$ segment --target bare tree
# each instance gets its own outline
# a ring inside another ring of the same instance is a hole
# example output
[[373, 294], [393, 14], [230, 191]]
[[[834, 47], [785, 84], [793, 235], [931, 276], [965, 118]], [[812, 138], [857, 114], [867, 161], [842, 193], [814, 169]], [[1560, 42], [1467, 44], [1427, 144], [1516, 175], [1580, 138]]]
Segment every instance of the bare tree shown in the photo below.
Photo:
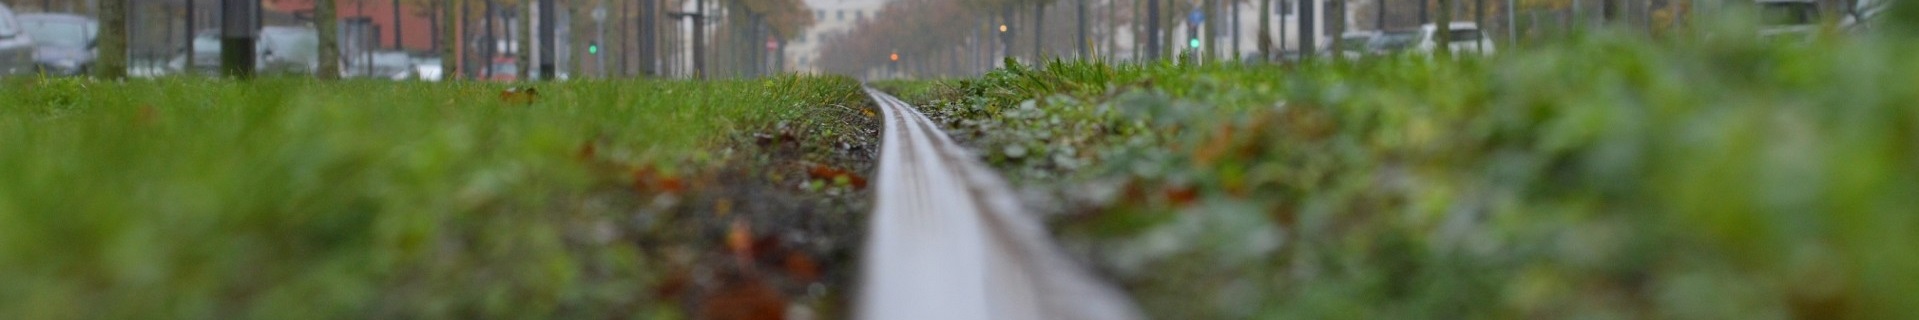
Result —
[[128, 19], [127, 19], [129, 0], [100, 0], [99, 5], [100, 30], [98, 37], [98, 55], [94, 74], [101, 79], [122, 79], [127, 76], [128, 46]]
[[1436, 27], [1434, 38], [1435, 46], [1434, 50], [1439, 55], [1443, 57], [1450, 55], [1450, 51], [1451, 30], [1450, 25], [1452, 21], [1453, 7], [1454, 0], [1438, 0], [1437, 10], [1434, 23]]
[[314, 17], [318, 35], [319, 48], [318, 57], [318, 70], [316, 70], [316, 78], [323, 80], [336, 80], [340, 78], [340, 47], [338, 31], [338, 18], [336, 0], [315, 0], [315, 10]]
[[458, 0], [440, 0], [441, 12], [439, 32], [443, 33], [440, 37], [441, 77], [445, 80], [455, 80], [460, 73], [457, 54], [459, 21]]

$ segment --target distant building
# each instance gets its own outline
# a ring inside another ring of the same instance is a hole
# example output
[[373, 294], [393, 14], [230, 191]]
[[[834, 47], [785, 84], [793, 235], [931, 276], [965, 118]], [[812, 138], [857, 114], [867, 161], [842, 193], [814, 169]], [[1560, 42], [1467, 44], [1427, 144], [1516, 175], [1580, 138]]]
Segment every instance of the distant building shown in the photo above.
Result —
[[[404, 42], [397, 45], [408, 51], [427, 51], [434, 48], [434, 27], [430, 18], [431, 8], [406, 4], [411, 1], [375, 0], [356, 1], [352, 0], [336, 0], [337, 14], [343, 20], [366, 18], [370, 20], [375, 29], [379, 30], [378, 39], [379, 47], [388, 49], [395, 48], [397, 39]], [[276, 13], [287, 14], [312, 12], [315, 0], [262, 0], [263, 10], [271, 14]], [[402, 11], [396, 26], [393, 13], [395, 3], [399, 3]], [[395, 37], [397, 31], [401, 33], [401, 37]]]
[[785, 48], [786, 52], [788, 71], [799, 72], [819, 72], [818, 63], [821, 44], [835, 36], [844, 34], [858, 24], [878, 15], [880, 9], [891, 0], [804, 0], [809, 9], [813, 10], [815, 24], [803, 32], [799, 37], [790, 40]]

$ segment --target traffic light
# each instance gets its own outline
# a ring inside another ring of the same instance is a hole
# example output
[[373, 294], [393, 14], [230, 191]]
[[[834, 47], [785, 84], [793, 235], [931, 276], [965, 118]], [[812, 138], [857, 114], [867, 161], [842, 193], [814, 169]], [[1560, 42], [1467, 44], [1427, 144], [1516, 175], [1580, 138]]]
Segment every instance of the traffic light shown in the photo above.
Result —
[[596, 42], [589, 42], [587, 50], [589, 54], [597, 55], [599, 52], [599, 44]]
[[1189, 47], [1194, 49], [1198, 49], [1199, 48], [1201, 44], [1201, 40], [1196, 38], [1194, 38], [1189, 40]]
[[895, 52], [890, 55], [890, 60], [893, 61], [897, 62], [899, 59], [899, 54]]

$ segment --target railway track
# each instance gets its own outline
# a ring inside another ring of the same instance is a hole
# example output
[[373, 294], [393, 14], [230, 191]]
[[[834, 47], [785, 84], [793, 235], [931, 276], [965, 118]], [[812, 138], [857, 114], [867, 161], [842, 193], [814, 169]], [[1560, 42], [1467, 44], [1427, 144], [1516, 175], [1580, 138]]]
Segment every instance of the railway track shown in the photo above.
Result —
[[896, 97], [869, 88], [865, 91], [877, 102], [884, 118], [875, 207], [870, 222], [864, 257], [857, 314], [862, 319], [1134, 319], [1142, 317], [1125, 295], [1072, 261], [1055, 245], [1041, 221], [1023, 208], [1004, 180], [944, 134], [932, 121]]

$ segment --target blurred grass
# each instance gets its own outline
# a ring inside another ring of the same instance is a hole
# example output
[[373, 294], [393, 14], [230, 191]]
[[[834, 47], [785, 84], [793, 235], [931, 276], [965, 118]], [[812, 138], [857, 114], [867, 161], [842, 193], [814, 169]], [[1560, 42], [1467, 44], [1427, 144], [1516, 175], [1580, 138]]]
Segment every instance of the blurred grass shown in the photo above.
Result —
[[630, 220], [634, 208], [609, 205], [597, 197], [625, 197], [626, 171], [594, 169], [593, 161], [685, 171], [720, 161], [729, 136], [780, 121], [810, 117], [807, 107], [863, 101], [856, 82], [835, 77], [780, 77], [762, 80], [706, 82], [572, 82], [537, 85], [540, 97], [529, 105], [501, 100], [502, 85], [473, 83], [312, 82], [279, 78], [246, 83], [189, 79], [135, 80], [119, 84], [75, 79], [8, 79], [0, 92], [0, 224], [0, 313], [24, 319], [109, 318], [512, 318], [668, 315], [677, 305], [650, 297], [646, 286], [660, 277], [630, 241], [609, 240], [602, 231]]
[[1761, 41], [1736, 26], [1654, 39], [1606, 31], [1481, 60], [1441, 63], [1418, 57], [1390, 57], [1355, 63], [1247, 66], [1225, 63], [1199, 67], [1058, 62], [997, 70], [977, 80], [892, 84], [1023, 185], [1048, 187], [1069, 214], [1058, 221], [1068, 244], [1084, 249], [1157, 318], [1700, 318], [1919, 318], [1919, 307], [1906, 302], [1919, 292], [1919, 214], [1919, 93], [1918, 40], [1893, 36], [1815, 37], [1805, 41]]

